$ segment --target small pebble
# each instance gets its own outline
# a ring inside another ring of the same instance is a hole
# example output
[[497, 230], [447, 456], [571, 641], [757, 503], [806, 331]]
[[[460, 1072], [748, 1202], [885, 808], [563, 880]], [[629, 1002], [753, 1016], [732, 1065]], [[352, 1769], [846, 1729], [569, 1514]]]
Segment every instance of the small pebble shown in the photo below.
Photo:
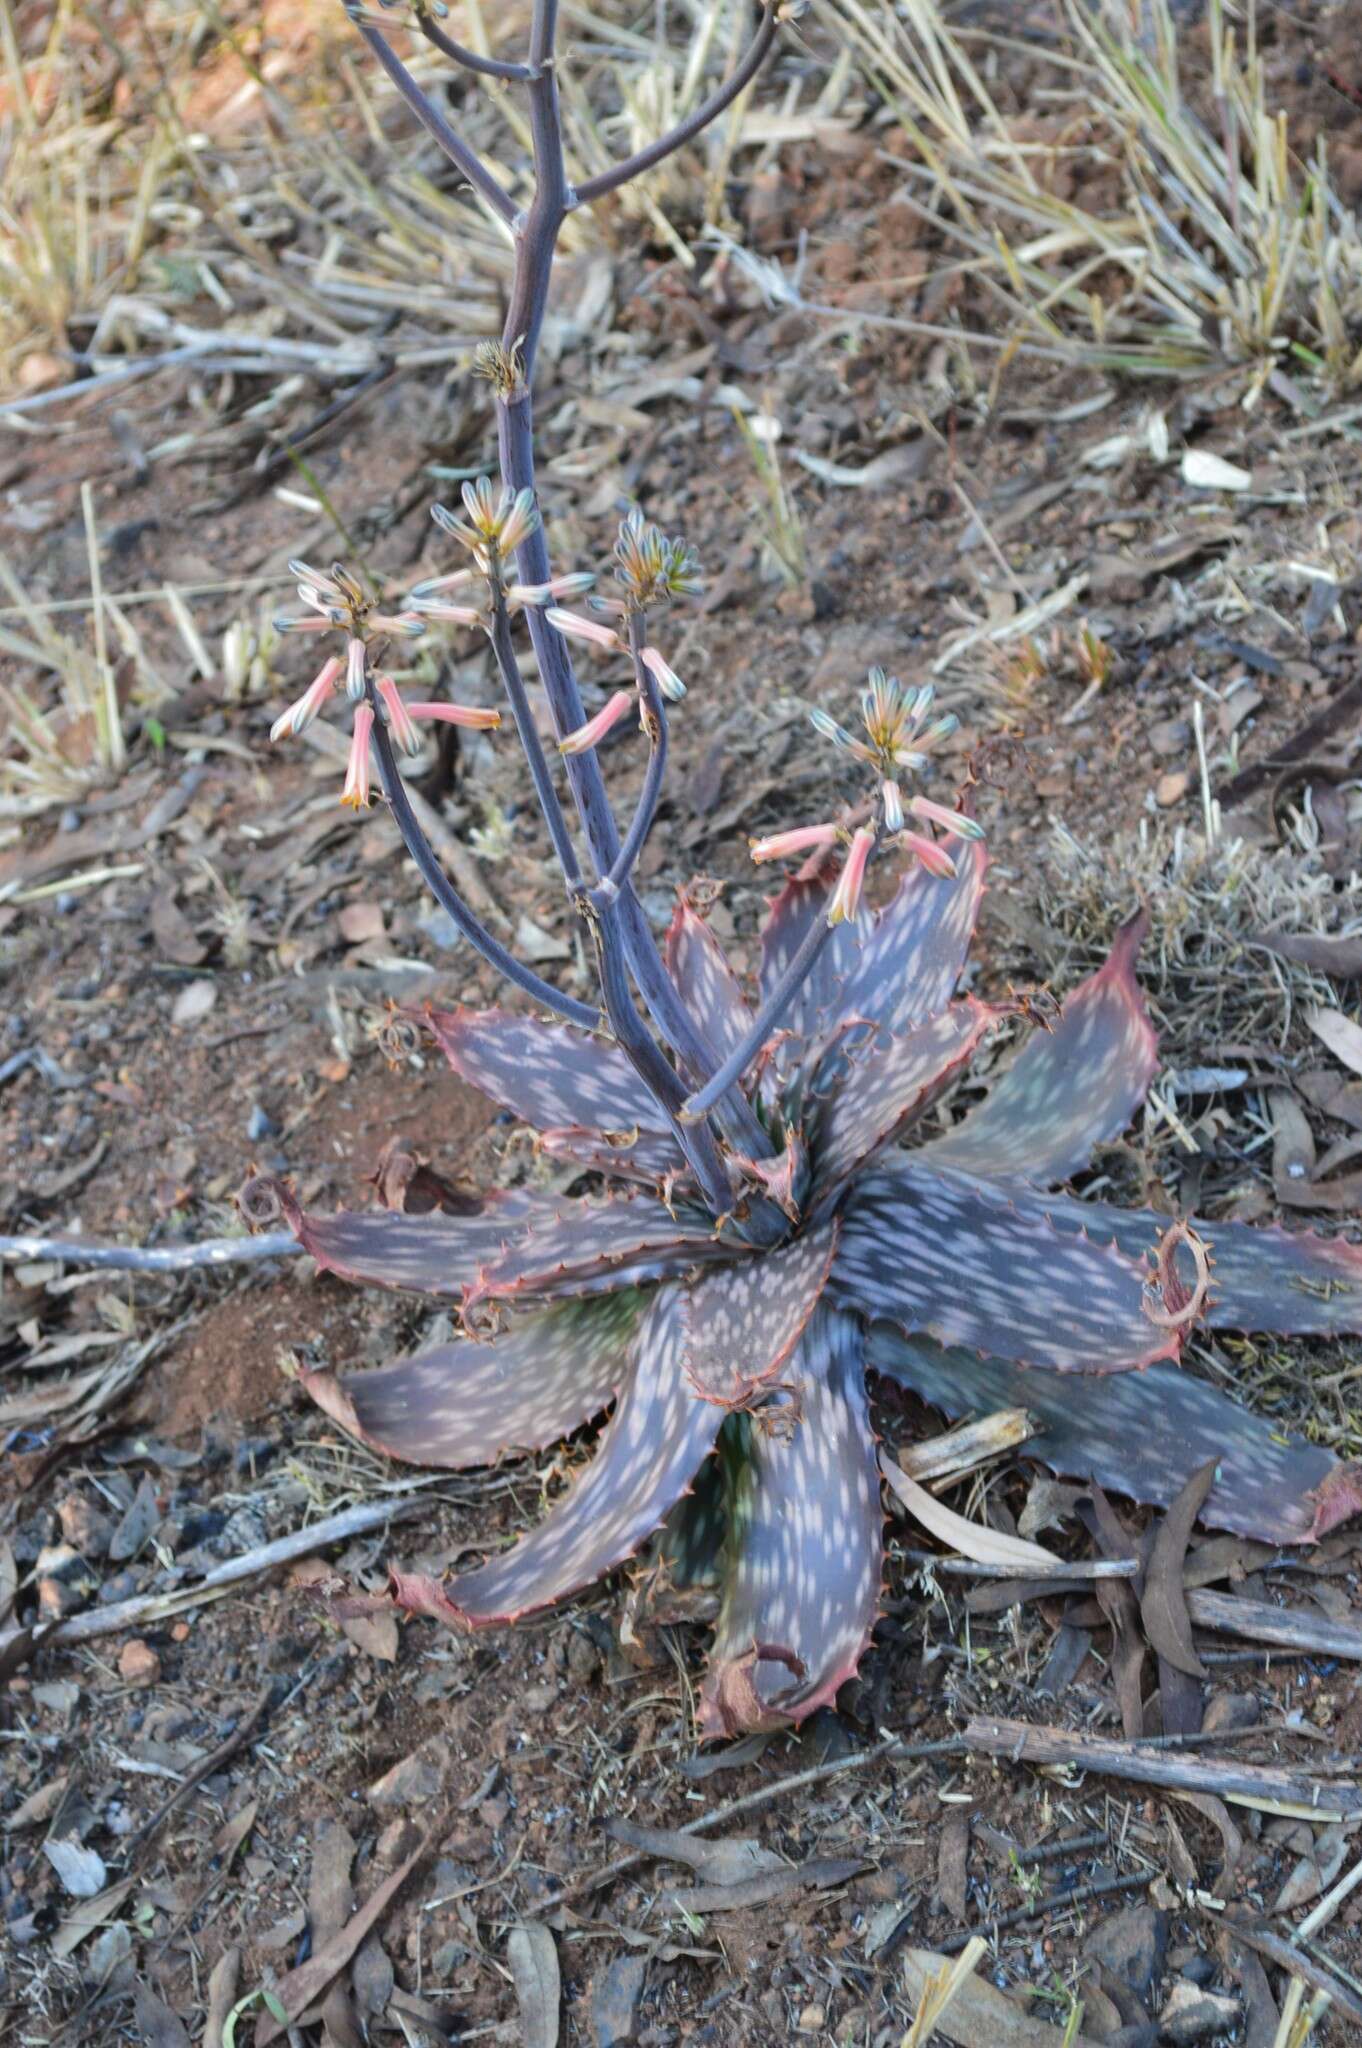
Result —
[[70, 805], [61, 812], [59, 820], [59, 830], [64, 833], [72, 833], [80, 829], [83, 823], [83, 816], [79, 809]]
[[279, 1130], [278, 1124], [260, 1104], [254, 1104], [247, 1120], [246, 1133], [248, 1140], [255, 1142], [277, 1135]]
[[119, 1674], [126, 1683], [141, 1687], [155, 1685], [161, 1677], [161, 1662], [157, 1653], [141, 1638], [133, 1638], [124, 1645], [118, 1659]]

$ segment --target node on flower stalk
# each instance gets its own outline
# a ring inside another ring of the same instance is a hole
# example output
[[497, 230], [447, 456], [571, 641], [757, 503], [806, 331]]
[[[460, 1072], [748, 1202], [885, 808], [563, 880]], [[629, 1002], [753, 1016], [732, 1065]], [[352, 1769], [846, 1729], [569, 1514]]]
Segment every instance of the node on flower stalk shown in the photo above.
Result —
[[[657, 145], [569, 190], [558, 136], [552, 11], [536, 5], [530, 63], [499, 63], [430, 36], [458, 61], [524, 86], [534, 111], [539, 195], [527, 213], [451, 128], [373, 27], [359, 31], [412, 108], [514, 239], [506, 333], [479, 361], [495, 399], [502, 474], [464, 485], [461, 511], [435, 513], [472, 563], [420, 585], [408, 612], [383, 615], [346, 571], [297, 568], [305, 612], [292, 629], [341, 634], [344, 644], [275, 729], [300, 731], [344, 684], [357, 698], [347, 801], [367, 802], [373, 763], [411, 856], [462, 934], [536, 1009], [406, 1012], [463, 1078], [534, 1133], [545, 1154], [600, 1177], [593, 1193], [491, 1190], [479, 1209], [308, 1215], [282, 1183], [252, 1190], [252, 1213], [280, 1212], [319, 1266], [345, 1280], [444, 1301], [459, 1323], [453, 1341], [371, 1372], [309, 1378], [309, 1391], [339, 1425], [388, 1456], [458, 1470], [601, 1423], [593, 1454], [541, 1523], [511, 1548], [443, 1581], [394, 1570], [395, 1604], [462, 1630], [504, 1624], [587, 1587], [657, 1537], [667, 1559], [700, 1561], [717, 1589], [718, 1616], [697, 1718], [704, 1734], [795, 1723], [832, 1699], [865, 1653], [879, 1610], [884, 1541], [871, 1382], [906, 1385], [950, 1414], [1026, 1405], [1043, 1424], [1025, 1454], [1157, 1504], [1173, 1498], [1214, 1449], [1222, 1464], [1202, 1518], [1276, 1544], [1310, 1541], [1362, 1506], [1362, 1472], [1254, 1417], [1193, 1372], [1187, 1339], [1197, 1327], [1332, 1334], [1362, 1330], [1362, 1246], [1326, 1238], [1086, 1201], [1065, 1188], [1136, 1115], [1157, 1070], [1155, 1038], [1135, 974], [1140, 920], [959, 1116], [951, 1097], [1001, 1020], [1025, 1010], [959, 994], [983, 893], [987, 852], [971, 786], [949, 801], [919, 786], [956, 721], [935, 711], [933, 689], [870, 671], [856, 732], [820, 707], [812, 721], [860, 777], [845, 819], [796, 824], [752, 841], [753, 861], [803, 860], [767, 908], [758, 981], [750, 990], [693, 904], [683, 899], [661, 949], [636, 892], [637, 861], [657, 814], [667, 765], [667, 700], [681, 689], [647, 615], [701, 588], [693, 550], [631, 510], [613, 547], [614, 596], [589, 599], [579, 573], [555, 574], [536, 491], [531, 399], [554, 240], [571, 203], [589, 204], [659, 157]], [[428, 617], [485, 629], [569, 902], [598, 965], [598, 1001], [555, 988], [481, 926], [437, 862], [404, 790], [397, 760], [423, 717], [487, 725], [497, 713], [406, 701], [373, 655], [377, 634], [417, 630]], [[650, 752], [632, 821], [619, 829], [598, 743], [637, 707]], [[572, 664], [579, 644], [631, 664], [633, 677], [588, 717]], [[660, 154], [732, 103], [771, 45], [778, 17], [769, 4], [735, 74]], [[512, 630], [529, 635], [558, 748], [542, 740]], [[871, 863], [906, 854], [883, 908], [865, 907]], [[404, 1057], [411, 1039], [389, 1025], [384, 1045]]]

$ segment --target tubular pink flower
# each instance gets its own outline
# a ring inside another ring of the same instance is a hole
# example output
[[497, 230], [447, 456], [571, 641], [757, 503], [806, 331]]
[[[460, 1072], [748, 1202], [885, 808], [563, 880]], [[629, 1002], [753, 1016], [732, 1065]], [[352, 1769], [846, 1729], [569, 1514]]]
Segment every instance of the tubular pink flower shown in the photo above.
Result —
[[657, 649], [646, 645], [640, 652], [640, 660], [652, 675], [663, 695], [671, 701], [678, 702], [686, 695], [686, 687]]
[[366, 702], [359, 705], [355, 712], [351, 747], [347, 771], [341, 802], [355, 808], [368, 807], [371, 800], [370, 769], [371, 736], [374, 719], [372, 707]]
[[751, 857], [755, 863], [791, 857], [836, 843], [839, 837], [839, 830], [833, 823], [795, 828], [761, 839], [754, 839], [749, 842]]
[[914, 796], [909, 803], [914, 814], [936, 825], [956, 837], [972, 840], [982, 839], [984, 835], [982, 827], [973, 819], [960, 812], [939, 804], [923, 796]]
[[595, 621], [584, 618], [576, 613], [553, 606], [545, 614], [547, 621], [559, 632], [567, 637], [576, 638], [610, 651], [619, 650], [623, 644], [614, 629]]
[[854, 834], [849, 852], [827, 911], [828, 924], [854, 920], [858, 913], [868, 858], [875, 843], [875, 834], [863, 826]]
[[332, 657], [325, 664], [305, 693], [289, 707], [274, 723], [270, 732], [271, 742], [298, 735], [313, 721], [332, 694], [343, 668], [343, 661], [338, 657]]
[[910, 854], [914, 855], [928, 872], [940, 878], [952, 878], [956, 873], [955, 863], [943, 847], [929, 837], [905, 830], [900, 836], [900, 843]]
[[903, 828], [904, 814], [901, 794], [898, 784], [887, 778], [882, 784], [882, 798], [886, 828], [891, 833], [897, 833]]
[[620, 690], [613, 694], [602, 709], [593, 718], [560, 741], [560, 751], [565, 755], [577, 755], [594, 747], [634, 707], [635, 699], [632, 691]]
[[416, 637], [425, 631], [425, 620], [414, 611], [404, 611], [396, 614], [374, 613], [368, 622], [372, 630], [394, 632], [410, 637]]
[[329, 615], [311, 614], [276, 614], [272, 621], [275, 630], [281, 633], [300, 632], [330, 632], [343, 623], [343, 615], [338, 610]]
[[471, 729], [494, 729], [501, 724], [501, 714], [497, 709], [465, 706], [449, 702], [412, 703], [406, 707], [409, 717], [415, 720], [447, 723]]
[[425, 621], [445, 622], [468, 626], [484, 624], [483, 616], [475, 607], [444, 602], [438, 599], [421, 599], [412, 600]]
[[396, 743], [402, 751], [411, 756], [419, 755], [422, 745], [421, 738], [414, 725], [409, 710], [399, 692], [394, 678], [385, 675], [378, 678], [375, 686], [377, 695], [386, 717], [386, 722]]
[[352, 635], [347, 642], [345, 681], [347, 698], [353, 703], [357, 703], [363, 698], [367, 668], [365, 641]]
[[472, 572], [465, 568], [445, 575], [424, 580], [413, 587], [409, 595], [409, 604], [436, 596], [472, 581]]

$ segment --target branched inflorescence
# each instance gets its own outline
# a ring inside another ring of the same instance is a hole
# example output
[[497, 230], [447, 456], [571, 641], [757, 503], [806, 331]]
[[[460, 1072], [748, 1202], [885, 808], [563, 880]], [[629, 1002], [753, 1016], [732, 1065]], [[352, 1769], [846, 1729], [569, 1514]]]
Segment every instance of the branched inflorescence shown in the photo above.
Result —
[[[344, 638], [273, 735], [297, 734], [342, 687], [354, 713], [345, 801], [368, 804], [372, 770], [418, 869], [470, 944], [555, 1021], [499, 1010], [413, 1014], [462, 1077], [535, 1130], [546, 1153], [604, 1184], [594, 1195], [493, 1191], [478, 1213], [304, 1215], [286, 1187], [273, 1191], [303, 1246], [336, 1275], [452, 1302], [464, 1334], [376, 1372], [307, 1378], [312, 1395], [351, 1432], [396, 1458], [454, 1469], [545, 1446], [610, 1411], [593, 1460], [538, 1530], [446, 1584], [393, 1572], [396, 1602], [462, 1628], [511, 1619], [584, 1587], [654, 1538], [673, 1577], [716, 1581], [721, 1605], [699, 1720], [709, 1733], [797, 1720], [832, 1697], [867, 1645], [881, 1594], [882, 1522], [869, 1376], [905, 1385], [949, 1415], [1023, 1404], [1039, 1421], [1028, 1452], [1060, 1470], [1163, 1503], [1212, 1455], [1221, 1461], [1204, 1517], [1274, 1543], [1307, 1542], [1362, 1505], [1360, 1473], [1247, 1413], [1180, 1362], [1192, 1326], [1319, 1333], [1362, 1329], [1362, 1249], [1340, 1241], [1112, 1207], [1061, 1191], [1130, 1120], [1154, 1076], [1155, 1040], [1134, 976], [1139, 922], [1124, 930], [1108, 962], [1041, 1023], [986, 1095], [953, 1121], [946, 1102], [1001, 1019], [1041, 1014], [1032, 1002], [993, 1007], [959, 993], [983, 889], [986, 851], [970, 791], [947, 805], [913, 786], [955, 724], [931, 695], [872, 670], [856, 734], [819, 709], [812, 722], [866, 778], [844, 819], [798, 824], [751, 844], [754, 861], [804, 860], [770, 905], [753, 996], [684, 895], [660, 949], [633, 886], [667, 773], [669, 712], [685, 695], [655, 622], [701, 587], [694, 553], [634, 510], [619, 529], [607, 596], [586, 575], [553, 572], [536, 494], [532, 424], [534, 366], [553, 250], [563, 219], [686, 141], [740, 92], [773, 41], [777, 14], [767, 5], [739, 70], [672, 135], [572, 192], [564, 170], [554, 70], [555, 0], [536, 0], [525, 62], [474, 58], [420, 9], [417, 26], [448, 57], [525, 89], [534, 145], [534, 197], [522, 211], [413, 81], [371, 17], [359, 29], [434, 139], [514, 234], [516, 263], [503, 337], [481, 364], [496, 397], [500, 476], [464, 485], [461, 508], [434, 517], [467, 558], [389, 611], [347, 569], [294, 566], [305, 611], [285, 626]], [[396, 754], [417, 752], [424, 720], [493, 728], [496, 710], [407, 700], [384, 665], [385, 646], [435, 623], [483, 633], [490, 645], [571, 910], [596, 956], [599, 1001], [568, 997], [494, 940], [443, 872], [405, 792]], [[606, 734], [634, 715], [648, 751], [640, 794], [622, 831], [598, 756]], [[588, 715], [570, 653], [574, 643], [618, 661], [623, 678]], [[545, 747], [522, 676], [519, 631], [526, 631], [557, 741]], [[884, 909], [863, 904], [871, 859], [906, 855]]]

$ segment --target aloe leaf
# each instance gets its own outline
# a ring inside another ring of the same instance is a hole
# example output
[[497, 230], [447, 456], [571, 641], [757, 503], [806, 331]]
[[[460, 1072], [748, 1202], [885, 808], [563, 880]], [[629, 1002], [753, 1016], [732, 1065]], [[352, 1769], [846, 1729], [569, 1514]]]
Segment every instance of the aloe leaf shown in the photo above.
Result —
[[912, 1165], [874, 1170], [853, 1187], [845, 1207], [829, 1292], [843, 1307], [898, 1324], [904, 1331], [1059, 1372], [1109, 1372], [1178, 1356], [1177, 1333], [1156, 1327], [1145, 1309], [1148, 1270], [1116, 1249], [1055, 1227], [1046, 1214], [1052, 1198], [1020, 1189], [1002, 1190], [953, 1172], [934, 1172]]
[[702, 1276], [687, 1285], [684, 1292], [682, 1366], [693, 1389], [703, 1399], [729, 1408], [744, 1403], [761, 1386], [776, 1378], [794, 1350], [818, 1304], [828, 1278], [836, 1240], [836, 1223], [830, 1222], [807, 1231], [781, 1248]]
[[741, 1043], [751, 1024], [751, 1013], [739, 983], [715, 934], [684, 897], [680, 898], [665, 940], [667, 966], [689, 1011], [720, 1056], [726, 1056]]
[[834, 1698], [840, 1685], [854, 1673], [870, 1637], [881, 1589], [882, 1525], [877, 1464], [864, 1380], [862, 1334], [854, 1320], [820, 1307], [789, 1364], [790, 1391], [752, 1417], [741, 1418], [746, 1455], [729, 1463], [727, 1581], [699, 1714], [700, 1728], [710, 1736], [736, 1733], [740, 1728], [797, 1722]]
[[[848, 1177], [890, 1138], [902, 1134], [956, 1076], [996, 1017], [994, 1012], [970, 998], [952, 1004], [935, 1017], [898, 1035], [854, 1024], [847, 1027], [836, 1049], [837, 1068], [824, 1105], [808, 1105], [816, 1187], [827, 1188]], [[831, 1055], [825, 1055], [819, 1077], [828, 1072]]]
[[600, 1198], [561, 1201], [548, 1217], [537, 1217], [533, 1229], [484, 1265], [464, 1296], [466, 1311], [487, 1300], [510, 1301], [521, 1295], [550, 1299], [606, 1291], [681, 1272], [692, 1266], [742, 1256], [742, 1249], [719, 1239], [714, 1222], [703, 1211], [668, 1207], [660, 1200], [642, 1193], [621, 1193]]
[[344, 1377], [315, 1372], [302, 1376], [305, 1389], [341, 1427], [379, 1452], [412, 1464], [458, 1470], [492, 1463], [506, 1449], [539, 1449], [554, 1443], [603, 1411], [614, 1397], [628, 1370], [628, 1349], [644, 1305], [644, 1296], [629, 1289], [605, 1298], [567, 1303], [526, 1317], [489, 1342], [458, 1341], [441, 1345], [389, 1366]]
[[458, 1217], [439, 1210], [417, 1215], [390, 1211], [342, 1212], [323, 1217], [302, 1211], [289, 1189], [274, 1182], [286, 1220], [305, 1250], [325, 1269], [353, 1283], [446, 1298], [459, 1298], [485, 1265], [494, 1262], [532, 1226], [552, 1222], [562, 1206], [556, 1198], [517, 1192], [490, 1196], [480, 1214]]
[[654, 1294], [635, 1338], [630, 1369], [589, 1465], [539, 1526], [500, 1556], [441, 1585], [428, 1577], [394, 1571], [393, 1586], [399, 1604], [459, 1627], [509, 1621], [549, 1605], [590, 1584], [634, 1553], [692, 1484], [717, 1435], [722, 1419], [721, 1410], [694, 1397], [679, 1366], [683, 1330], [680, 1289], [668, 1286]]
[[1042, 1185], [1058, 1185], [1089, 1165], [1095, 1146], [1123, 1132], [1144, 1097], [1157, 1067], [1156, 1039], [1133, 968], [1147, 922], [1143, 914], [1123, 927], [1104, 966], [1070, 994], [1053, 1029], [1037, 1029], [985, 1098], [949, 1132], [925, 1145], [916, 1155], [923, 1163], [940, 1164], [991, 1179], [1021, 1178]]
[[[771, 995], [813, 925], [826, 914], [832, 890], [828, 882], [820, 877], [794, 877], [771, 902], [762, 934], [760, 984], [763, 997]], [[834, 1023], [838, 992], [856, 963], [862, 941], [858, 928], [852, 923], [837, 924], [809, 976], [787, 1011], [780, 1029], [797, 1042]]]
[[1289, 1544], [1315, 1540], [1362, 1507], [1362, 1466], [1343, 1463], [1331, 1454], [1242, 1407], [1206, 1381], [1175, 1365], [1157, 1364], [1142, 1373], [1063, 1379], [958, 1347], [946, 1348], [877, 1322], [868, 1331], [866, 1362], [872, 1370], [908, 1388], [950, 1418], [1016, 1406], [1026, 1408], [1039, 1427], [1019, 1453], [1069, 1477], [1090, 1480], [1150, 1505], [1164, 1506], [1173, 1501], [1196, 1471], [1213, 1457], [1220, 1461], [1216, 1481], [1200, 1512], [1202, 1521], [1260, 1541]]
[[[1210, 1328], [1295, 1335], [1323, 1335], [1362, 1332], [1362, 1245], [1304, 1230], [1292, 1232], [1273, 1226], [1259, 1226], [1192, 1216], [1187, 1222], [1208, 1251], [1211, 1269], [1210, 1296], [1202, 1319]], [[1095, 1239], [1113, 1242], [1129, 1258], [1151, 1253], [1176, 1219], [1151, 1210], [1125, 1210], [1112, 1205], [1047, 1195], [1043, 1203], [1055, 1227], [1066, 1233], [1082, 1230]], [[1190, 1284], [1195, 1280], [1193, 1265], [1185, 1245], [1177, 1251], [1178, 1269]]]
[[455, 1071], [473, 1086], [537, 1130], [579, 1125], [606, 1132], [666, 1129], [663, 1112], [622, 1051], [608, 1039], [496, 1009], [479, 1012], [463, 1009], [449, 1011], [429, 1010], [421, 1014]]
[[671, 1184], [694, 1194], [694, 1181], [672, 1137], [659, 1132], [642, 1130], [622, 1135], [615, 1141], [598, 1131], [579, 1126], [544, 1130], [540, 1136], [540, 1148], [547, 1156], [576, 1163], [585, 1169], [655, 1187]]

